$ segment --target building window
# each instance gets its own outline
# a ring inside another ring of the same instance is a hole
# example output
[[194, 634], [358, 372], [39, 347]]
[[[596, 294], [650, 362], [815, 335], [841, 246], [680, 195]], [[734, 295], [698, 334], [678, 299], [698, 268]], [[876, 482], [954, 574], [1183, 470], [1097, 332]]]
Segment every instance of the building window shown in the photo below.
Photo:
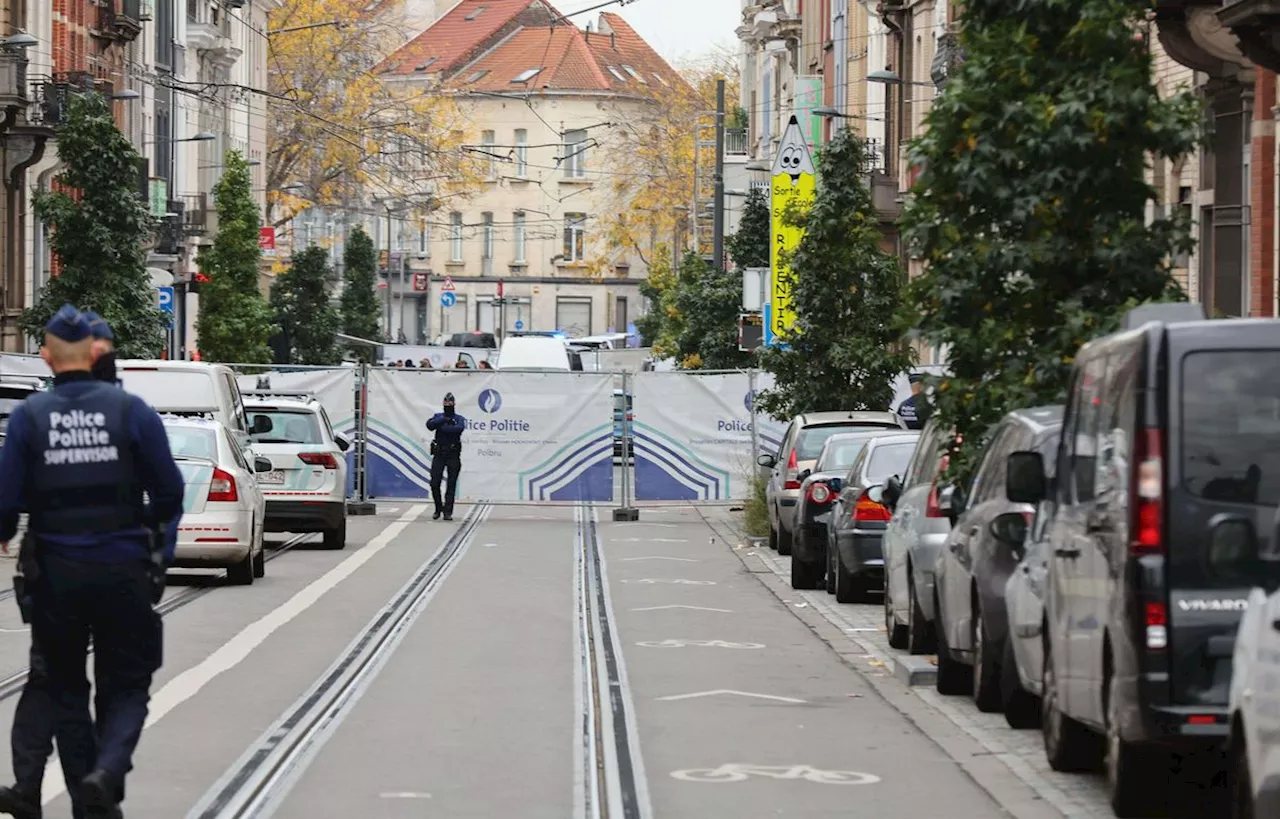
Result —
[[514, 244], [513, 253], [513, 263], [518, 264], [526, 264], [526, 214], [523, 212], [516, 212], [513, 217], [513, 240]]
[[516, 164], [515, 175], [521, 178], [526, 178], [528, 169], [528, 133], [526, 129], [515, 129], [515, 142], [516, 146], [515, 157]]
[[492, 178], [497, 177], [497, 163], [495, 152], [496, 135], [494, 130], [483, 130], [481, 137], [481, 145], [482, 155], [487, 162], [487, 177]]
[[567, 213], [565, 217], [564, 240], [564, 256], [566, 262], [582, 262], [585, 257], [585, 231], [586, 215], [579, 213]]
[[628, 301], [626, 296], [616, 296], [615, 301], [614, 332], [622, 333], [627, 332], [629, 324], [628, 307]]
[[483, 230], [482, 241], [482, 275], [488, 275], [492, 273], [494, 249], [494, 225], [493, 214], [485, 211], [482, 215]]
[[539, 73], [541, 72], [542, 68], [532, 68], [523, 71], [510, 81], [513, 83], [526, 83]]
[[453, 262], [461, 262], [463, 259], [463, 230], [462, 213], [453, 211], [450, 215], [450, 260]]
[[585, 130], [566, 131], [565, 136], [563, 161], [566, 178], [584, 178], [586, 174], [586, 166], [587, 134]]
[[562, 297], [557, 297], [556, 306], [556, 328], [571, 337], [578, 338], [592, 335], [592, 299], [588, 297]]

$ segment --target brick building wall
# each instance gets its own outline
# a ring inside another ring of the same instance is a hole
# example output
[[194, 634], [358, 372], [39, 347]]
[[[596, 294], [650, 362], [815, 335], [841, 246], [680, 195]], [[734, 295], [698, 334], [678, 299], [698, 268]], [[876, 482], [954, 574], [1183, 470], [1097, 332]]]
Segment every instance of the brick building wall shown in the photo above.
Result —
[[1276, 132], [1277, 77], [1274, 72], [1259, 68], [1255, 84], [1254, 113], [1251, 135], [1250, 196], [1251, 210], [1249, 244], [1250, 298], [1250, 316], [1276, 316], [1276, 217], [1277, 197]]

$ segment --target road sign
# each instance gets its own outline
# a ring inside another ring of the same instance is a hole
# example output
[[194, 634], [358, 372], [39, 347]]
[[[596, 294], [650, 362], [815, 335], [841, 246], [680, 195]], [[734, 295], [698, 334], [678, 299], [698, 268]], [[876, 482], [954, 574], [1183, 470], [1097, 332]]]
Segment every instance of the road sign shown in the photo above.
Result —
[[428, 275], [425, 273], [414, 273], [413, 288], [415, 292], [424, 292], [428, 290]]
[[440, 301], [442, 307], [449, 308], [455, 305], [458, 300], [454, 292], [444, 292], [441, 294]]
[[524, 321], [517, 319], [514, 324], [514, 330], [520, 331], [524, 329]]
[[456, 289], [451, 277], [445, 277], [441, 289], [443, 292], [448, 293], [454, 292]]
[[771, 176], [770, 207], [772, 236], [770, 257], [771, 277], [769, 299], [771, 306], [770, 320], [766, 328], [766, 344], [776, 344], [775, 337], [792, 327], [795, 321], [793, 301], [795, 278], [787, 259], [796, 249], [803, 234], [803, 229], [784, 223], [784, 215], [793, 204], [803, 206], [812, 201], [816, 186], [815, 170], [811, 155], [797, 118], [792, 115], [779, 145]]
[[172, 329], [174, 324], [175, 300], [175, 294], [173, 286], [161, 286], [156, 288], [158, 295], [158, 303], [159, 309], [167, 314], [167, 328]]

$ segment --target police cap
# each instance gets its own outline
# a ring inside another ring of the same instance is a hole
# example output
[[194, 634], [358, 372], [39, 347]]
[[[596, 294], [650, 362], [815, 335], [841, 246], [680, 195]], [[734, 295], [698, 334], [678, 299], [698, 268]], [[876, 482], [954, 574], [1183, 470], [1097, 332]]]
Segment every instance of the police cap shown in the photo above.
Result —
[[443, 402], [444, 406], [455, 406], [455, 399], [453, 393], [447, 393], [444, 397]]
[[53, 316], [44, 328], [46, 333], [63, 341], [71, 343], [82, 341], [91, 335], [90, 325], [84, 314], [69, 304], [64, 304]]
[[114, 341], [114, 334], [109, 324], [101, 316], [94, 312], [86, 310], [83, 314], [89, 325], [91, 333], [94, 339], [99, 340]]
[[908, 375], [908, 380], [910, 384], [922, 383], [926, 377], [922, 374], [918, 373], [912, 373]]

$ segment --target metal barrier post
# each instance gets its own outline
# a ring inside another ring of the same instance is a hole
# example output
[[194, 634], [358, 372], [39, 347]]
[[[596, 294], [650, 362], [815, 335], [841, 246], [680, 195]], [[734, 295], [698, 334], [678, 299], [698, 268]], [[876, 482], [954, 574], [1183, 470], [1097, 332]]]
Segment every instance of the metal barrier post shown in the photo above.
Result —
[[356, 499], [347, 505], [348, 515], [353, 516], [376, 515], [376, 505], [369, 501], [367, 475], [368, 399], [369, 367], [368, 363], [361, 363], [358, 370], [354, 399], [356, 411]]
[[758, 422], [758, 415], [756, 407], [756, 396], [757, 372], [755, 368], [751, 368], [747, 371], [749, 382], [749, 393], [751, 397], [751, 468], [753, 476], [758, 470], [758, 461], [760, 453]]
[[612, 520], [617, 521], [639, 521], [639, 510], [631, 504], [631, 483], [630, 479], [633, 460], [632, 456], [631, 413], [627, 409], [627, 400], [633, 399], [631, 384], [632, 373], [623, 372], [623, 406], [621, 454], [622, 489], [621, 506], [613, 510]]

